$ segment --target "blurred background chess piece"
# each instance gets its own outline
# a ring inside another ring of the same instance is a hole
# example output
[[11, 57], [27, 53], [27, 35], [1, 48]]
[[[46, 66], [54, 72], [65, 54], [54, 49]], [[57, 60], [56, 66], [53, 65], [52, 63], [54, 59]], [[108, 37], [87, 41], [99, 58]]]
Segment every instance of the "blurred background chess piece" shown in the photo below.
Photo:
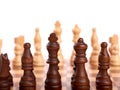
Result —
[[21, 66], [21, 58], [24, 50], [23, 46], [24, 42], [24, 36], [20, 35], [22, 36], [15, 37], [14, 40], [15, 45], [14, 50], [15, 56], [13, 60], [13, 66]]
[[35, 50], [33, 64], [34, 62], [34, 66], [44, 66], [45, 62], [41, 51], [41, 38], [39, 32], [39, 28], [36, 28], [35, 32], [34, 43]]
[[[61, 25], [59, 21], [56, 21], [55, 24], [55, 28], [53, 32], [55, 33], [58, 38], [58, 41], [57, 41], [59, 44], [60, 46], [61, 41], [62, 43], [61, 36], [62, 30]], [[64, 62], [64, 58], [62, 54], [62, 51], [61, 46], [58, 52], [58, 58], [60, 61], [59, 66], [63, 66]]]
[[115, 65], [116, 65], [120, 66], [119, 59], [120, 61], [119, 52], [119, 43], [118, 36], [119, 35], [115, 34], [109, 38], [109, 43], [111, 44], [109, 48], [110, 56], [110, 64], [114, 66]]
[[[76, 44], [80, 36], [80, 33], [81, 31], [77, 24], [76, 24], [73, 29], [72, 31], [73, 33], [73, 40], [72, 40], [74, 44]], [[74, 49], [72, 51], [71, 59], [70, 57], [70, 62], [72, 66], [74, 65], [74, 61], [75, 55], [76, 53]]]
[[89, 61], [91, 65], [98, 65], [98, 57], [100, 50], [100, 45], [98, 43], [98, 37], [96, 32], [96, 28], [93, 28], [92, 31], [91, 42], [92, 52], [90, 57], [90, 61]]
[[0, 53], [1, 55], [2, 43], [2, 39], [0, 39]]

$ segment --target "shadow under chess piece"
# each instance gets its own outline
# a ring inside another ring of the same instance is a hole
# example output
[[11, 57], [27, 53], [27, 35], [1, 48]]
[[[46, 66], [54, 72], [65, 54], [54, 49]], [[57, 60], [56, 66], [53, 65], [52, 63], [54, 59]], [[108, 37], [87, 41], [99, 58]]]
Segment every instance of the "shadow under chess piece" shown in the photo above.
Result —
[[108, 53], [107, 50], [107, 43], [106, 42], [102, 42], [101, 45], [101, 50], [99, 55], [99, 59], [98, 63], [99, 61], [99, 66], [98, 67], [99, 71], [96, 78], [96, 89], [99, 90], [112, 90], [112, 82], [109, 75], [108, 74], [107, 70], [109, 69], [110, 62], [110, 58]]
[[47, 61], [48, 65], [49, 63], [49, 68], [47, 74], [47, 76], [45, 82], [45, 90], [62, 90], [61, 77], [58, 71], [59, 69], [58, 65], [59, 61], [57, 57], [57, 53], [60, 47], [59, 46], [58, 41], [57, 43], [57, 38], [55, 33], [51, 33], [49, 39], [49, 43], [47, 45], [47, 49], [49, 53], [49, 57]]
[[8, 77], [9, 79], [10, 74], [9, 69], [10, 71], [9, 62], [6, 54], [4, 55], [5, 54], [1, 54], [0, 57], [0, 90], [10, 90], [10, 85], [11, 87]]
[[73, 90], [90, 90], [90, 84], [85, 68], [85, 64], [87, 61], [86, 54], [85, 53], [87, 48], [87, 44], [85, 44], [82, 38], [79, 38], [78, 42], [74, 45], [75, 53], [76, 51], [76, 56], [74, 62], [75, 66], [74, 70], [74, 74], [73, 74], [71, 83], [72, 89]]
[[22, 77], [21, 78], [19, 85], [19, 89], [22, 90], [36, 90], [36, 79], [34, 73], [32, 72], [33, 70], [33, 59], [30, 49], [31, 46], [30, 43], [25, 43], [24, 46], [24, 50], [23, 55], [21, 61], [22, 59], [22, 68], [24, 71], [24, 73]]

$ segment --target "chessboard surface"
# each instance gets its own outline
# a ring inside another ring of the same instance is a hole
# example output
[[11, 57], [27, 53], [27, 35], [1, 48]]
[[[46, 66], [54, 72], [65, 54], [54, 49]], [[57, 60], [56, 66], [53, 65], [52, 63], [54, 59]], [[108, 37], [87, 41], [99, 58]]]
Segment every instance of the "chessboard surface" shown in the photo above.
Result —
[[[64, 66], [60, 66], [59, 68], [60, 76], [61, 74], [62, 86], [62, 90], [71, 90], [71, 77], [73, 73], [73, 67], [70, 65], [69, 60], [65, 60], [67, 61], [64, 64]], [[36, 77], [36, 81], [37, 85], [36, 86], [36, 90], [45, 90], [44, 87], [46, 76], [48, 70], [48, 66], [50, 65], [46, 64], [45, 66], [41, 67], [34, 67], [34, 70], [33, 71]], [[109, 72], [109, 74], [112, 80], [113, 85], [113, 89], [111, 90], [120, 90], [120, 66], [111, 66], [108, 72]], [[95, 79], [96, 81], [96, 75], [98, 72], [98, 67], [96, 66], [90, 65], [88, 61], [85, 65], [86, 70], [90, 81], [90, 90], [96, 90]], [[11, 69], [11, 73], [13, 77], [14, 85], [11, 89], [12, 90], [19, 90], [19, 84], [21, 77], [23, 74], [23, 69], [22, 71], [21, 67], [12, 67]]]

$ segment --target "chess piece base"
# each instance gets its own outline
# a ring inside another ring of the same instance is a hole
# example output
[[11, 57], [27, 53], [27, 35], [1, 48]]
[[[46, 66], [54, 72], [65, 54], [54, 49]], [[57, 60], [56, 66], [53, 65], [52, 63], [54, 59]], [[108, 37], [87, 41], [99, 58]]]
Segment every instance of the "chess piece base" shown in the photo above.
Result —
[[0, 84], [0, 90], [10, 90], [10, 86], [9, 86], [8, 82], [1, 81]]
[[0, 86], [0, 90], [10, 90], [10, 87], [1, 88]]
[[45, 85], [45, 90], [62, 90], [61, 87], [62, 86], [49, 86]]
[[36, 90], [36, 87], [20, 87], [19, 90]]
[[96, 89], [99, 90], [112, 90], [112, 86], [106, 86], [100, 85], [96, 85]]
[[88, 86], [82, 86], [76, 87], [78, 86], [72, 86], [72, 90], [90, 90], [90, 87]]

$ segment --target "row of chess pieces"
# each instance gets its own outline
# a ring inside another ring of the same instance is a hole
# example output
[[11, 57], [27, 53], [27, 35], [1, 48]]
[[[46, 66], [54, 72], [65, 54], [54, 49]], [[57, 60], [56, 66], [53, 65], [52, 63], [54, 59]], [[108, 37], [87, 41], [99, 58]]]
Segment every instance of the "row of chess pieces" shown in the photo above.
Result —
[[[74, 66], [73, 70], [74, 70], [73, 74], [71, 78], [71, 86], [72, 90], [90, 90], [90, 83], [85, 67], [85, 63], [87, 62], [86, 53], [85, 55], [87, 48], [87, 44], [85, 43], [84, 42], [83, 38], [79, 38], [75, 45], [74, 46], [75, 53], [76, 53], [74, 61]], [[59, 72], [59, 68], [58, 64], [59, 64], [58, 54], [60, 47], [59, 43], [57, 41], [58, 39], [55, 33], [51, 33], [48, 39], [49, 41], [47, 45], [47, 48], [49, 55], [47, 62], [49, 65], [48, 70], [46, 75], [45, 84], [45, 90], [62, 90], [62, 85], [61, 76]], [[24, 48], [21, 60], [21, 66], [24, 72], [22, 73], [24, 73], [20, 80], [19, 85], [19, 90], [36, 90], [36, 78], [33, 72], [33, 57], [31, 53], [30, 48], [31, 47], [30, 43], [24, 43]], [[98, 60], [99, 64], [99, 69], [98, 73], [96, 77], [96, 86], [97, 90], [112, 90], [112, 82], [110, 77], [107, 71], [109, 68], [110, 62], [110, 58], [107, 49], [107, 44], [106, 42], [102, 42], [101, 45], [101, 51], [100, 51]], [[7, 54], [1, 54], [0, 57], [0, 90], [10, 90], [10, 88], [13, 84], [13, 80], [10, 70], [9, 64], [10, 64]]]
[[[111, 65], [116, 65], [120, 66], [120, 63], [118, 63], [119, 59], [120, 59], [119, 54], [119, 43], [118, 36], [119, 35], [115, 34], [109, 38], [110, 46], [109, 48]], [[39, 33], [39, 29], [37, 27], [35, 31], [34, 42], [35, 51], [34, 56], [34, 65], [37, 66], [44, 66], [45, 62], [43, 61], [45, 61], [41, 51], [41, 38]], [[24, 40], [24, 36], [20, 35], [22, 36], [15, 37], [14, 41], [15, 45], [14, 50], [15, 56], [13, 60], [13, 65], [17, 66], [21, 66], [21, 57], [23, 53], [24, 47], [23, 49]], [[97, 65], [98, 62], [97, 62], [99, 51], [100, 53], [100, 46], [98, 42], [98, 38], [96, 30], [96, 28], [93, 28], [92, 30], [91, 41], [92, 51], [90, 57], [90, 63], [96, 65]], [[55, 27], [53, 31], [57, 36], [58, 38], [58, 43], [60, 44], [62, 42], [61, 37], [62, 30], [61, 25], [59, 21], [56, 21], [55, 23]], [[74, 44], [75, 44], [80, 36], [81, 29], [77, 26], [79, 25], [75, 25], [75, 26], [72, 31], [73, 33], [73, 40], [72, 40]], [[58, 52], [58, 58], [60, 61], [60, 65], [64, 64], [64, 58], [62, 54], [62, 49], [60, 48]], [[73, 65], [73, 61], [75, 56], [75, 52], [73, 49], [70, 59], [71, 65]], [[2, 45], [2, 41], [0, 38], [0, 50], [1, 52]]]

